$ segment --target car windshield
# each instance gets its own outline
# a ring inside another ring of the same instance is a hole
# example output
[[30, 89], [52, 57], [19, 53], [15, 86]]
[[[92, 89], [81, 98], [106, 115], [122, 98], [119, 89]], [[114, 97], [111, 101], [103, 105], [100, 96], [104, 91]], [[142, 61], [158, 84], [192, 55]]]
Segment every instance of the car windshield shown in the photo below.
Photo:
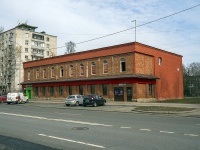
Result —
[[75, 96], [68, 96], [67, 99], [71, 99], [76, 97]]

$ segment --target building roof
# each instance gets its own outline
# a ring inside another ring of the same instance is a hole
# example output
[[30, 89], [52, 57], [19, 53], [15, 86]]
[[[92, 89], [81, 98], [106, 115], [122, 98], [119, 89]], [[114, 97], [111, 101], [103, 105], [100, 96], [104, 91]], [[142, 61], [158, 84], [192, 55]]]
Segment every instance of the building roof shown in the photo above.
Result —
[[22, 24], [20, 24], [15, 27], [18, 28], [25, 28], [34, 30], [39, 27], [33, 26], [28, 25], [24, 23]]

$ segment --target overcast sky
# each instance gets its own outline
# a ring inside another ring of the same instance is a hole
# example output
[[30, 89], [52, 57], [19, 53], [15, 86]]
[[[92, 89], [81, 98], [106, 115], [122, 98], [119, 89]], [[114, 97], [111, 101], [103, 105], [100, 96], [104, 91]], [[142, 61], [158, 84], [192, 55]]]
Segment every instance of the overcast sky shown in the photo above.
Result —
[[76, 52], [126, 43], [135, 41], [135, 29], [124, 32], [89, 42], [78, 44], [78, 43], [134, 27], [135, 25], [134, 19], [138, 27], [136, 29], [136, 41], [148, 45], [181, 55], [183, 56], [183, 63], [187, 65], [193, 62], [200, 62], [200, 6], [152, 23], [146, 25], [140, 26], [141, 25], [152, 21], [175, 13], [200, 4], [200, 0], [0, 0], [0, 26], [3, 26], [5, 31], [15, 27], [19, 23], [23, 23], [27, 22], [27, 24], [38, 27], [37, 32], [45, 31], [48, 34], [57, 36], [58, 41], [57, 46], [62, 48], [57, 48], [57, 54], [60, 55], [64, 54], [65, 50], [64, 46], [66, 42], [71, 41], [77, 43], [76, 48]]

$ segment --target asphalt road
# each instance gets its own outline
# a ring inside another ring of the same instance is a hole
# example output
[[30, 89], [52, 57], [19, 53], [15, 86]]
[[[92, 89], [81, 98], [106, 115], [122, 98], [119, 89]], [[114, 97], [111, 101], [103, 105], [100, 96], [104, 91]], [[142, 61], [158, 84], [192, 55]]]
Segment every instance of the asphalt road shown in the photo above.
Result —
[[[10, 146], [15, 147], [17, 143], [22, 143], [23, 147], [20, 149], [27, 149], [25, 144], [32, 145], [38, 150], [40, 145], [45, 147], [40, 149], [52, 149], [77, 150], [81, 149], [86, 150], [106, 149], [113, 150], [157, 150], [163, 149], [172, 150], [186, 150], [190, 149], [195, 150], [200, 150], [200, 119], [198, 118], [176, 116], [159, 114], [159, 115], [133, 113], [126, 113], [82, 110], [67, 108], [62, 109], [54, 108], [48, 108], [36, 107], [32, 105], [23, 104], [15, 105], [0, 104], [0, 135], [2, 135], [0, 139], [0, 150], [11, 144]], [[14, 142], [7, 142], [8, 137], [12, 137]]]

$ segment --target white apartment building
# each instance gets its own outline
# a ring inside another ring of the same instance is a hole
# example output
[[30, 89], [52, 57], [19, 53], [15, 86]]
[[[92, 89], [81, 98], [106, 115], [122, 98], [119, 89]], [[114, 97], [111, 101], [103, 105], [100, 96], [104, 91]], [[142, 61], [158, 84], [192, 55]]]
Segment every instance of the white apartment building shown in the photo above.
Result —
[[55, 56], [57, 55], [57, 36], [50, 35], [45, 33], [46, 32], [37, 32], [34, 30], [38, 27], [28, 25], [26, 24], [20, 24], [14, 28], [4, 32], [0, 33], [0, 94], [5, 94], [3, 93], [18, 91], [22, 91], [20, 83], [23, 82], [24, 77], [22, 76], [24, 75], [23, 70], [23, 62], [43, 59], [44, 58]]

